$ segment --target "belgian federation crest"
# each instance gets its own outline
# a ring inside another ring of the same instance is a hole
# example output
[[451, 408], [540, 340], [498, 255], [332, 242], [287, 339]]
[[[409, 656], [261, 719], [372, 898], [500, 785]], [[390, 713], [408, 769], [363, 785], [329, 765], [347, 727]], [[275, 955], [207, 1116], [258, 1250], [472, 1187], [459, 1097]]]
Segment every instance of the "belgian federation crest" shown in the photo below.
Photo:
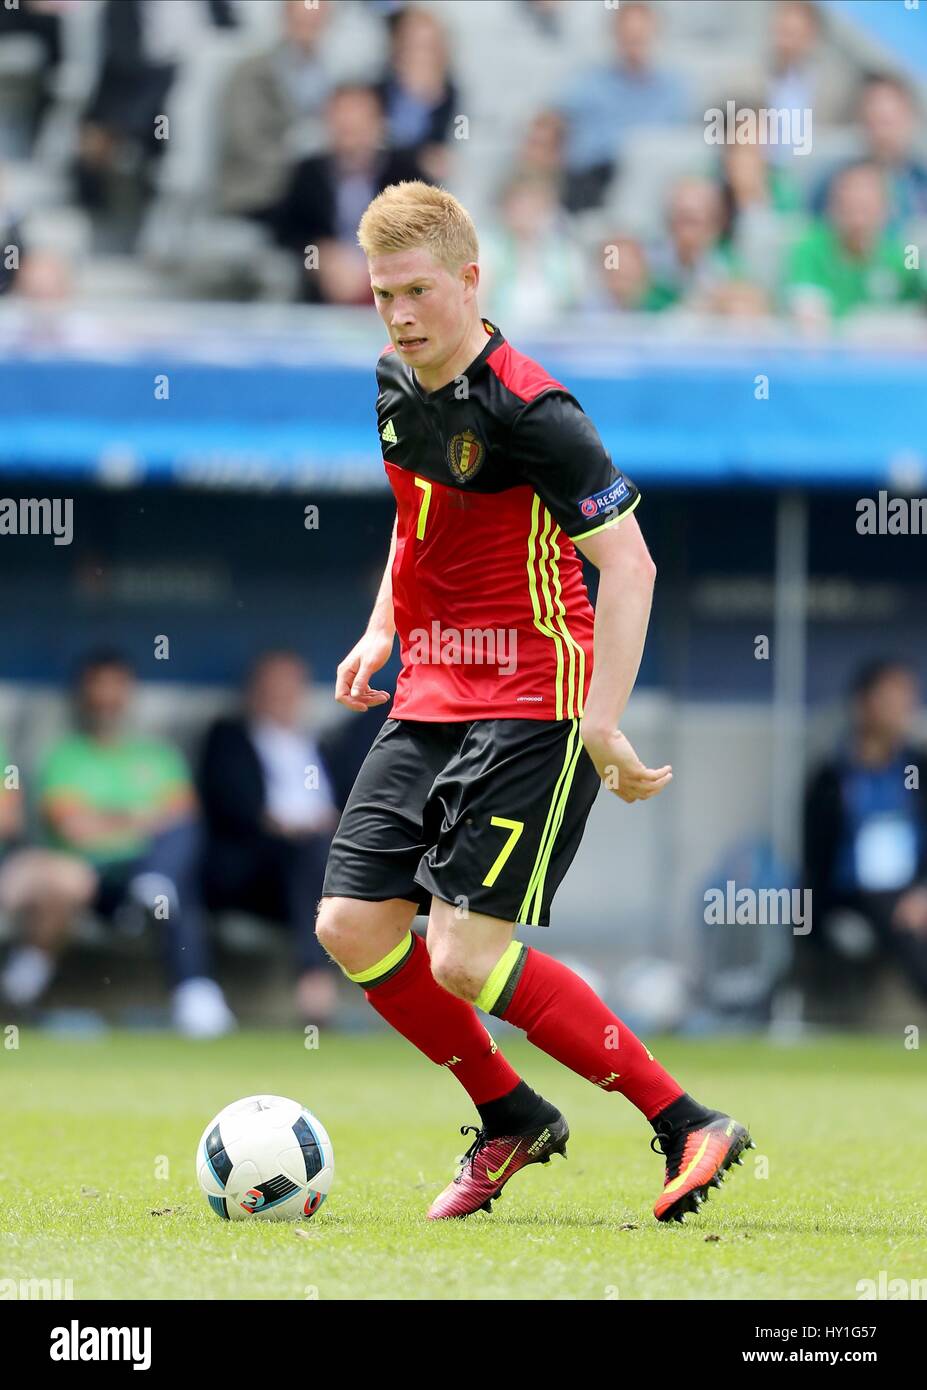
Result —
[[454, 435], [450, 440], [447, 447], [447, 457], [450, 471], [458, 481], [467, 482], [478, 472], [485, 459], [485, 447], [472, 430], [468, 429]]

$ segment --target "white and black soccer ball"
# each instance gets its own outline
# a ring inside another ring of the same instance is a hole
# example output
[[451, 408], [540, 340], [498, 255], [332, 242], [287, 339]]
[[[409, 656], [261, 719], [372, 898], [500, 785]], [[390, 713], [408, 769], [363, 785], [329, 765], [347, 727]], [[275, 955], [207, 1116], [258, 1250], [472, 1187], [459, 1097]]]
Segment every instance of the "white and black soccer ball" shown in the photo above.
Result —
[[329, 1135], [319, 1120], [299, 1102], [275, 1095], [256, 1095], [229, 1104], [206, 1126], [196, 1150], [196, 1177], [213, 1210], [223, 1219], [283, 1221], [314, 1216], [326, 1198], [334, 1177], [334, 1155]]

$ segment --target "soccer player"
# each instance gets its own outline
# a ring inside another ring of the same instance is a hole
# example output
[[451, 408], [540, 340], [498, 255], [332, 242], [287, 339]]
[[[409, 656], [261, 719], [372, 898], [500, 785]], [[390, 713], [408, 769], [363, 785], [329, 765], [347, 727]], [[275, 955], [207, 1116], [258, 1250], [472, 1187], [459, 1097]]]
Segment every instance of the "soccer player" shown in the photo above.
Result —
[[[367, 630], [337, 669], [336, 700], [363, 712], [390, 699], [369, 680], [389, 659], [397, 630], [403, 662], [391, 711], [359, 772], [330, 851], [316, 928], [323, 945], [386, 1021], [435, 1062], [453, 1072], [479, 1111], [480, 1126], [455, 1178], [432, 1202], [428, 1218], [462, 1217], [491, 1204], [516, 1172], [565, 1150], [570, 1129], [557, 1107], [531, 1089], [506, 1060], [476, 1013], [477, 1008], [522, 1028], [532, 1043], [604, 1091], [621, 1093], [647, 1117], [666, 1162], [665, 1184], [653, 1211], [662, 1222], [695, 1210], [752, 1141], [744, 1125], [695, 1101], [572, 969], [513, 936], [515, 924], [548, 927], [552, 900], [575, 854], [601, 781], [627, 803], [651, 798], [669, 784], [671, 768], [646, 768], [618, 727], [637, 674], [649, 618], [655, 570], [634, 515], [639, 490], [615, 469], [594, 427], [572, 395], [536, 362], [516, 351], [478, 309], [478, 241], [470, 215], [450, 193], [418, 181], [390, 185], [370, 203], [359, 223], [358, 240], [367, 257], [374, 300], [391, 340], [378, 361], [377, 429], [397, 507], [389, 558]], [[579, 551], [600, 570], [597, 608], [590, 606]], [[428, 914], [427, 943], [410, 929], [418, 911]]]

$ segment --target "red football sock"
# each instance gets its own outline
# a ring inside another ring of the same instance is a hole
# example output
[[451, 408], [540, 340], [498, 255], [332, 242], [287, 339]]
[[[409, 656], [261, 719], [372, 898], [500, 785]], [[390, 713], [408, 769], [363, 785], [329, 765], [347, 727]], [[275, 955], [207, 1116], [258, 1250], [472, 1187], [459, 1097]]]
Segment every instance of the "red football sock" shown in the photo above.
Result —
[[413, 932], [413, 949], [400, 968], [381, 983], [365, 989], [366, 997], [373, 1007], [388, 1023], [434, 1062], [446, 1066], [468, 1093], [475, 1105], [498, 1099], [512, 1091], [521, 1079], [504, 1057], [471, 1004], [451, 994], [438, 984], [431, 971], [429, 953], [422, 937]]
[[521, 972], [509, 1003], [499, 1016], [526, 1032], [530, 1042], [602, 1089], [623, 1093], [649, 1120], [684, 1093], [682, 1087], [659, 1065], [638, 1038], [611, 1012], [588, 985], [567, 966], [531, 947], [525, 947]]

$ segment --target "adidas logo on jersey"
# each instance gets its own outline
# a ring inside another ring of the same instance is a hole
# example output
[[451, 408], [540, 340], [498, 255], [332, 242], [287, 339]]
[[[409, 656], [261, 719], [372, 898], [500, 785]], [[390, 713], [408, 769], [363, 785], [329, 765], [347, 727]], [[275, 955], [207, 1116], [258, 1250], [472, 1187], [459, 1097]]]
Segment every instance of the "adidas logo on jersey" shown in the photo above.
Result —
[[389, 420], [381, 433], [381, 439], [387, 443], [397, 443], [397, 435], [392, 420]]

